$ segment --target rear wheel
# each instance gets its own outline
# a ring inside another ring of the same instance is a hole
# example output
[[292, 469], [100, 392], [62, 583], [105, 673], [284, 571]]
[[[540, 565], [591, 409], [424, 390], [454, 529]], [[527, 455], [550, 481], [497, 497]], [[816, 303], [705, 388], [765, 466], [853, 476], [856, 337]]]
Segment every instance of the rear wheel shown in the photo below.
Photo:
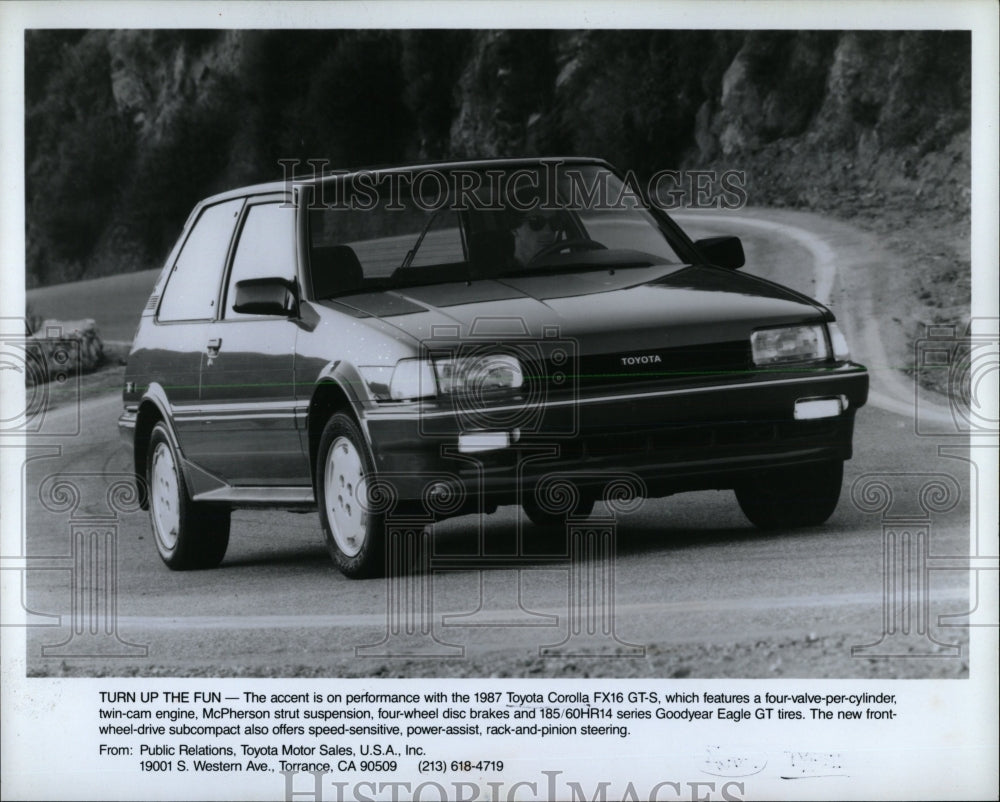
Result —
[[228, 546], [230, 530], [230, 512], [228, 508], [210, 504], [193, 502], [188, 495], [180, 470], [180, 460], [173, 446], [165, 425], [162, 421], [155, 424], [150, 435], [146, 475], [149, 498], [149, 511], [157, 549], [165, 564], [173, 570], [205, 569], [217, 566], [223, 559]]
[[736, 497], [742, 510], [748, 519], [759, 528], [768, 529], [818, 525], [826, 521], [832, 514], [839, 500], [843, 477], [843, 461], [827, 462], [763, 472], [735, 488]]
[[374, 463], [362, 434], [355, 422], [346, 414], [338, 413], [330, 418], [323, 431], [318, 449], [317, 497], [326, 543], [332, 559], [342, 573], [353, 578], [375, 576], [384, 570], [384, 515], [371, 512], [368, 496], [368, 481], [374, 474]]

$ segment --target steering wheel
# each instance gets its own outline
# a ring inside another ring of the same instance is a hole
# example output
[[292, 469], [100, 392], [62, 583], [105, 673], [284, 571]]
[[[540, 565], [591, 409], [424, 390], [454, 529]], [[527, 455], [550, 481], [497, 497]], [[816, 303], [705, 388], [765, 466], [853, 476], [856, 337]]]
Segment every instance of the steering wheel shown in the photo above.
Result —
[[591, 239], [585, 238], [572, 238], [551, 243], [540, 249], [531, 259], [532, 264], [552, 254], [560, 252], [564, 250], [577, 251], [605, 250], [606, 246], [601, 243]]

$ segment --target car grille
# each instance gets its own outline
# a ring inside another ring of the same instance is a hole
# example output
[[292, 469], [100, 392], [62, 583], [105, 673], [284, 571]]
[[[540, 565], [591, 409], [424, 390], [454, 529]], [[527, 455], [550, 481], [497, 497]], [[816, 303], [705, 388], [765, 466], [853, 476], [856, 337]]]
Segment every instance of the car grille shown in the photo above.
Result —
[[594, 389], [639, 384], [703, 384], [722, 380], [747, 373], [751, 366], [750, 344], [745, 340], [665, 349], [638, 350], [627, 353], [614, 353], [579, 357], [569, 363], [547, 360], [541, 366], [535, 365], [532, 371], [532, 380], [541, 382], [550, 389], [566, 390], [573, 386], [578, 390]]

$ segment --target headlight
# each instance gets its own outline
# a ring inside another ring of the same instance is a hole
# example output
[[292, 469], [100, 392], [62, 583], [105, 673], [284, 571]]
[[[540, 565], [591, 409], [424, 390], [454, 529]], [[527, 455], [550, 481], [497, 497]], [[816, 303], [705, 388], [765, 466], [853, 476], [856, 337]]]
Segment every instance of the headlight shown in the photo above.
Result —
[[515, 357], [504, 354], [494, 354], [440, 359], [434, 359], [434, 365], [439, 391], [445, 395], [459, 392], [476, 396], [496, 390], [520, 388], [523, 384], [523, 373], [520, 363]]
[[380, 400], [411, 400], [433, 397], [439, 393], [448, 394], [460, 393], [478, 396], [497, 390], [520, 388], [523, 384], [523, 372], [519, 361], [511, 355], [498, 354], [436, 359], [432, 361], [421, 359], [405, 359], [398, 362], [395, 367], [366, 366], [359, 369], [373, 395]]
[[358, 369], [375, 398], [381, 401], [392, 400], [409, 400], [436, 396], [437, 391], [433, 371], [427, 360], [411, 359], [400, 360], [395, 366], [360, 366]]
[[433, 397], [437, 391], [434, 374], [428, 361], [417, 359], [406, 359], [398, 362], [393, 372], [389, 388], [391, 400], [404, 400]]
[[406, 401], [418, 398], [430, 398], [437, 395], [437, 385], [434, 380], [434, 372], [431, 368], [430, 363], [423, 359], [402, 359], [394, 366], [378, 365], [362, 366], [358, 368], [373, 396], [380, 401]]
[[751, 342], [753, 361], [755, 365], [762, 366], [808, 361], [820, 361], [830, 356], [823, 324], [816, 325], [800, 326], [758, 330], [752, 333]]
[[849, 346], [841, 330], [836, 322], [829, 322], [828, 327], [834, 358], [839, 361], [849, 361], [851, 357]]

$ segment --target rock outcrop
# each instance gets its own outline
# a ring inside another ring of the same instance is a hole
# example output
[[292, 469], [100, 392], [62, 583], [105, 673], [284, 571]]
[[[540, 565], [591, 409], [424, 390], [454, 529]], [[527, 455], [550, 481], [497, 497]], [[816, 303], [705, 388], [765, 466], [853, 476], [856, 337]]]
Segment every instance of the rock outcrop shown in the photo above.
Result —
[[805, 207], [850, 216], [893, 205], [959, 218], [968, 215], [971, 40], [968, 32], [816, 31], [93, 31], [30, 31], [26, 39], [27, 272], [29, 286], [152, 267], [162, 260], [195, 200], [227, 187], [281, 177], [280, 159], [328, 159], [336, 167], [427, 158], [592, 153], [643, 174], [662, 168], [743, 169], [750, 203]]
[[63, 381], [70, 376], [90, 372], [100, 367], [104, 360], [103, 344], [93, 319], [65, 321], [46, 318], [35, 331], [30, 333], [25, 342], [25, 382], [27, 386]]

